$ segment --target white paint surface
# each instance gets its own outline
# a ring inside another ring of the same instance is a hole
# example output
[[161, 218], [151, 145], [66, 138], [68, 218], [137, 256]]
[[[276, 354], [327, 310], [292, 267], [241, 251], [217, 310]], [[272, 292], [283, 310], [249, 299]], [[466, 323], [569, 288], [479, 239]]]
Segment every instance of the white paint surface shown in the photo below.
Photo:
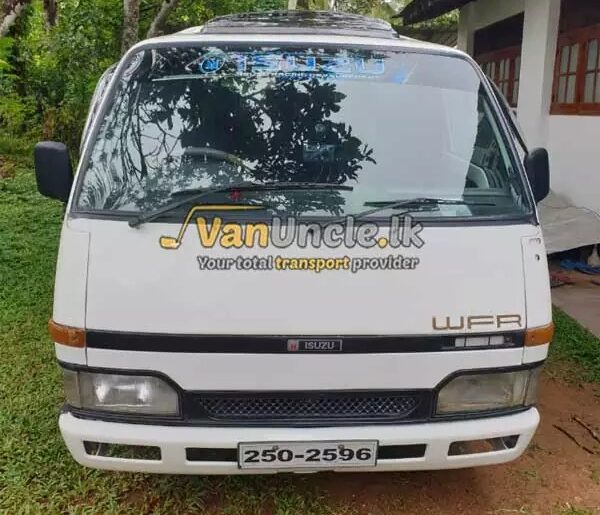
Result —
[[[178, 224], [147, 224], [132, 230], [125, 221], [87, 220], [86, 224], [91, 234], [87, 294], [87, 329], [159, 333], [200, 334], [229, 334], [362, 335], [420, 335], [433, 333], [432, 317], [511, 314], [525, 315], [521, 237], [536, 235], [537, 229], [530, 225], [427, 227], [420, 233], [426, 244], [420, 249], [341, 248], [337, 249], [292, 247], [285, 249], [205, 249], [200, 244], [195, 226], [190, 226], [178, 250], [164, 250], [158, 244], [161, 235], [177, 234]], [[384, 271], [370, 270], [353, 273], [349, 271], [213, 271], [199, 270], [197, 255], [217, 257], [229, 256], [338, 257], [385, 257], [391, 254], [420, 259], [415, 270]], [[477, 327], [478, 332], [498, 331], [494, 325]]]
[[61, 362], [83, 365], [86, 365], [86, 348], [77, 348], [61, 344], [55, 343], [55, 352], [57, 360]]
[[523, 348], [491, 350], [474, 350], [432, 353], [424, 352], [397, 354], [339, 354], [335, 355], [311, 354], [214, 354], [151, 352], [129, 352], [89, 348], [88, 353], [88, 365], [93, 367], [159, 371], [169, 377], [185, 390], [248, 391], [273, 390], [332, 390], [431, 389], [456, 370], [480, 369], [494, 367], [508, 367], [522, 364]]
[[[258, 473], [252, 470], [241, 471], [235, 462], [192, 462], [186, 460], [186, 447], [215, 448], [236, 448], [239, 442], [333, 441], [348, 440], [378, 440], [380, 445], [427, 444], [425, 456], [421, 458], [381, 460], [373, 468], [361, 468], [355, 471], [381, 471], [449, 469], [504, 463], [518, 458], [526, 449], [539, 423], [539, 413], [534, 407], [524, 412], [512, 415], [474, 420], [420, 424], [346, 427], [295, 428], [207, 427], [181, 427], [115, 423], [78, 419], [67, 413], [61, 415], [59, 421], [61, 432], [72, 455], [80, 464], [100, 469], [179, 474], [229, 474]], [[86, 453], [83, 445], [84, 441], [161, 447], [162, 460], [153, 461], [94, 456]], [[517, 434], [519, 438], [514, 448], [483, 453], [457, 456], [448, 456], [449, 445], [456, 441], [504, 437]], [[339, 471], [352, 471], [347, 468]]]
[[69, 227], [68, 221], [65, 221], [62, 227], [56, 272], [53, 311], [53, 318], [55, 322], [68, 326], [81, 328], [85, 327], [86, 294], [89, 238], [89, 234]]

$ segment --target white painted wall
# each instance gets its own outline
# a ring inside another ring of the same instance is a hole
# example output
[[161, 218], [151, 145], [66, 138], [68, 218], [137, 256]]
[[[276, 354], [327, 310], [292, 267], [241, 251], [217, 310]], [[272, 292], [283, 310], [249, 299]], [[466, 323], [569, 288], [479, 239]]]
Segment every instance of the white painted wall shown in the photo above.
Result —
[[553, 190], [567, 197], [574, 205], [586, 207], [600, 213], [600, 116], [563, 116], [553, 115], [549, 117], [547, 146], [551, 152], [552, 178], [552, 186]]
[[525, 5], [525, 12], [522, 51], [521, 74], [519, 93], [518, 118], [527, 139], [528, 145], [532, 147], [547, 146], [548, 126], [553, 83], [561, 0], [526, 0]]
[[[600, 213], [600, 116], [566, 116], [550, 115], [550, 109], [560, 12], [560, 0], [479, 0], [466, 5], [461, 9], [458, 33], [458, 47], [473, 54], [474, 31], [522, 12], [525, 12], [522, 54], [521, 77], [519, 95], [518, 118], [530, 147], [547, 147], [550, 153], [552, 178], [551, 183], [554, 192], [564, 198], [567, 205], [582, 207]], [[587, 240], [596, 238], [583, 236], [580, 245], [595, 243]], [[591, 231], [582, 229], [582, 235]]]

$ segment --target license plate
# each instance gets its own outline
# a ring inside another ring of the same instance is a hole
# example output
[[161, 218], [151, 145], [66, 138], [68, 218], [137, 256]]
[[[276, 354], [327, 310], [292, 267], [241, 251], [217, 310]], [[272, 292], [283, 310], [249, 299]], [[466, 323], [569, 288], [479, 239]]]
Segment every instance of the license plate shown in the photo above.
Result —
[[240, 443], [238, 447], [238, 464], [241, 469], [286, 469], [309, 468], [316, 469], [320, 468], [361, 467], [375, 466], [377, 458], [377, 441], [314, 441], [310, 442], [276, 442]]

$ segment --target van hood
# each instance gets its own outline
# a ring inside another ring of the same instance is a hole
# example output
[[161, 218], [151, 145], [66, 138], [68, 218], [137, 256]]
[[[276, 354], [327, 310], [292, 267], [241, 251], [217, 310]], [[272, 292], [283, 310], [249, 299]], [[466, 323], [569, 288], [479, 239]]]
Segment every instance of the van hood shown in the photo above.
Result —
[[[539, 234], [538, 228], [528, 225], [466, 226], [426, 226], [419, 235], [424, 243], [421, 248], [341, 247], [335, 248], [291, 245], [285, 249], [272, 246], [247, 248], [202, 247], [196, 226], [190, 226], [178, 248], [161, 248], [161, 237], [177, 234], [178, 224], [149, 223], [135, 229], [120, 221], [73, 219], [70, 228], [89, 232], [89, 243], [85, 324], [87, 329], [124, 332], [211, 335], [237, 334], [260, 335], [414, 335], [437, 333], [449, 324], [457, 327], [461, 317], [478, 316], [484, 317], [513, 316], [521, 321], [505, 330], [524, 329], [526, 322], [522, 238]], [[297, 258], [314, 259], [312, 267], [338, 265], [342, 270], [294, 270], [310, 264]], [[474, 326], [471, 331], [479, 333], [498, 330], [494, 324], [481, 323]], [[162, 246], [174, 244], [167, 238]], [[356, 270], [342, 268], [347, 264]], [[480, 321], [497, 320], [483, 317]]]

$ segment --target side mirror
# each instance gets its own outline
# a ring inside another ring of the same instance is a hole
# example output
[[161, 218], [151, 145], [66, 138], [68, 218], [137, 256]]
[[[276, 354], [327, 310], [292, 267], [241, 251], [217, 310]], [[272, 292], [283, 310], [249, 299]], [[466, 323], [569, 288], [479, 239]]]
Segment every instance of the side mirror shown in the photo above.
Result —
[[525, 158], [525, 167], [528, 179], [532, 189], [536, 203], [546, 198], [550, 190], [550, 181], [549, 158], [547, 150], [543, 148], [538, 148], [529, 152]]
[[36, 179], [39, 192], [45, 196], [67, 202], [73, 181], [73, 172], [67, 147], [63, 143], [46, 141], [36, 144], [34, 151], [34, 158]]

